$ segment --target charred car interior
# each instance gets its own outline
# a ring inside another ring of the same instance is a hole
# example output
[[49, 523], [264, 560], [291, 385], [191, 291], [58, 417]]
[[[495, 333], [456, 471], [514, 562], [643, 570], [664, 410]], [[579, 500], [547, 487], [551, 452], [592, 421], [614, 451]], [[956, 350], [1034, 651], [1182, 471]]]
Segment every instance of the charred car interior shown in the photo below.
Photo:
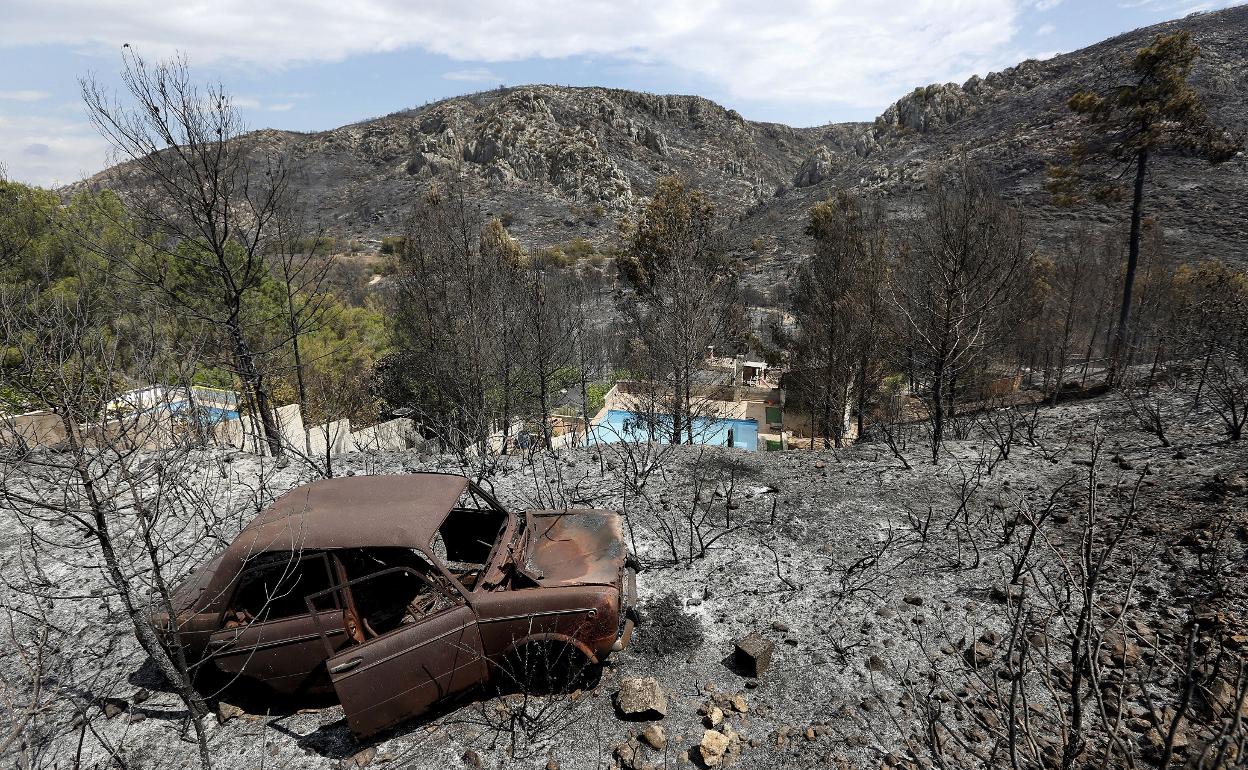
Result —
[[636, 564], [624, 546], [618, 513], [592, 510], [510, 512], [465, 477], [443, 473], [325, 479], [291, 490], [253, 520], [223, 553], [195, 570], [174, 595], [177, 617], [156, 619], [169, 636], [174, 628], [190, 656], [226, 675], [254, 680], [283, 695], [335, 691], [355, 735], [365, 737], [423, 713], [434, 704], [489, 680], [509, 657], [533, 644], [555, 644], [592, 666], [628, 644], [635, 619]]

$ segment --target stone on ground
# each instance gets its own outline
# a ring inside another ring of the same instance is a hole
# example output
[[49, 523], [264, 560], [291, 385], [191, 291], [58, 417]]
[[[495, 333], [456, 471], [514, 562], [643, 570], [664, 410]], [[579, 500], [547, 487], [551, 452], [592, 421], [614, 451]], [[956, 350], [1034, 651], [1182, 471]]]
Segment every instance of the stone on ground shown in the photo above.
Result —
[[758, 678], [763, 676], [770, 667], [774, 650], [774, 643], [755, 632], [752, 632], [736, 643], [735, 654], [736, 663], [749, 677]]
[[725, 734], [707, 729], [704, 734], [698, 748], [700, 757], [706, 766], [713, 767], [720, 765], [729, 747], [730, 740]]
[[662, 719], [667, 713], [667, 697], [655, 678], [649, 677], [644, 678], [626, 677], [621, 680], [621, 686], [615, 697], [616, 707], [624, 717], [643, 719]]

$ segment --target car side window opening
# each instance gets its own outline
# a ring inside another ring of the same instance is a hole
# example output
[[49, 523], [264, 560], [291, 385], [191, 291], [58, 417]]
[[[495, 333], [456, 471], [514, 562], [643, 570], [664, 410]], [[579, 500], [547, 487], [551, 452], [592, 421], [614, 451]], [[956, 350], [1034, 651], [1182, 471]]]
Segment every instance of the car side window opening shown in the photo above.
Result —
[[234, 628], [251, 623], [275, 620], [307, 614], [304, 596], [330, 588], [333, 584], [328, 562], [323, 554], [302, 555], [294, 552], [272, 552], [261, 554], [249, 560], [240, 577], [238, 586], [226, 612], [224, 628]]
[[359, 551], [346, 551], [339, 555], [349, 581], [346, 588], [350, 593], [366, 641], [457, 605], [459, 600], [442, 575], [412, 550], [397, 548], [379, 548]]
[[501, 510], [474, 486], [469, 485], [438, 530], [431, 543], [431, 551], [456, 577], [464, 587], [470, 590], [476, 585], [494, 547], [502, 533], [507, 521], [507, 513]]

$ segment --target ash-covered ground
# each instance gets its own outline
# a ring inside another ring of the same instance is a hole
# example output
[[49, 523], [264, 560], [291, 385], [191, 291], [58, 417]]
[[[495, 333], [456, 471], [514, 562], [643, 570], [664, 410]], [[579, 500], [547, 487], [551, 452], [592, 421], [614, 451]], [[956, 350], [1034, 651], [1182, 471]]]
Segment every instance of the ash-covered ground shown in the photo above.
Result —
[[[615, 655], [592, 690], [549, 696], [497, 696], [487, 690], [363, 745], [354, 741], [333, 701], [290, 703], [239, 686], [214, 694], [209, 745], [219, 768], [480, 767], [591, 768], [731, 764], [742, 767], [1008, 766], [1011, 751], [1025, 768], [1061, 755], [1070, 741], [1072, 691], [1083, 706], [1081, 763], [1112, 744], [1139, 762], [1242, 764], [1242, 665], [1248, 646], [1245, 617], [1248, 449], [1221, 436], [1217, 418], [1176, 393], [1159, 398], [1170, 447], [1146, 431], [1120, 396], [966, 417], [966, 438], [951, 441], [937, 466], [918, 427], [902, 450], [910, 469], [883, 442], [821, 452], [749, 453], [691, 447], [577, 449], [531, 461], [504, 457], [489, 482], [502, 503], [520, 509], [572, 505], [623, 510], [643, 570], [638, 581], [644, 607], [671, 593], [702, 634], [701, 644], [684, 642], [671, 623], [638, 627], [634, 648]], [[6, 583], [0, 718], [3, 765], [21, 767], [194, 767], [198, 760], [180, 701], [148, 664], [82, 533], [66, 520], [37, 522], [0, 510], [0, 571]], [[213, 522], [165, 520], [161, 542], [165, 570], [175, 578], [221, 547], [268, 499], [314, 476], [297, 462], [278, 468], [249, 455], [198, 452], [192, 478]], [[460, 469], [456, 459], [410, 453], [342, 457], [335, 473], [367, 474]], [[629, 677], [654, 677], [667, 699], [664, 719], [622, 720], [612, 698]], [[770, 668], [754, 679], [734, 665], [734, 643], [752, 632], [775, 644]], [[1089, 659], [1070, 662], [1085, 596], [1091, 601], [1081, 645]], [[1097, 584], [1088, 589], [1084, 564], [1098, 565]], [[127, 555], [135, 574], [144, 574], [143, 554]], [[1070, 686], [1074, 671], [1086, 671], [1092, 684]]]

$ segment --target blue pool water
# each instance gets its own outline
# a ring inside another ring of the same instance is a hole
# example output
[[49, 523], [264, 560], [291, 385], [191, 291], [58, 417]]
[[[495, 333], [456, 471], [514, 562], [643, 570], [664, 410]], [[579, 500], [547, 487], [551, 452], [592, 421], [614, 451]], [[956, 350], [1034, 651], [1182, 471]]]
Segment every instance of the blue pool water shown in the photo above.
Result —
[[[589, 442], [613, 443], [619, 441], [644, 442], [654, 440], [665, 443], [670, 440], [672, 418], [665, 415], [658, 417], [655, 434], [652, 438], [647, 422], [638, 414], [623, 410], [609, 410], [604, 419], [590, 430]], [[724, 419], [698, 417], [693, 420], [693, 430], [695, 442], [710, 445], [727, 446], [729, 431], [732, 431], [733, 447], [749, 451], [757, 451], [758, 425], [756, 420]]]
[[[240, 419], [237, 411], [214, 406], [200, 405], [198, 409], [201, 423], [208, 425], [219, 423], [224, 421]], [[191, 403], [183, 401], [170, 405], [170, 411], [175, 414], [182, 414], [191, 411]]]

